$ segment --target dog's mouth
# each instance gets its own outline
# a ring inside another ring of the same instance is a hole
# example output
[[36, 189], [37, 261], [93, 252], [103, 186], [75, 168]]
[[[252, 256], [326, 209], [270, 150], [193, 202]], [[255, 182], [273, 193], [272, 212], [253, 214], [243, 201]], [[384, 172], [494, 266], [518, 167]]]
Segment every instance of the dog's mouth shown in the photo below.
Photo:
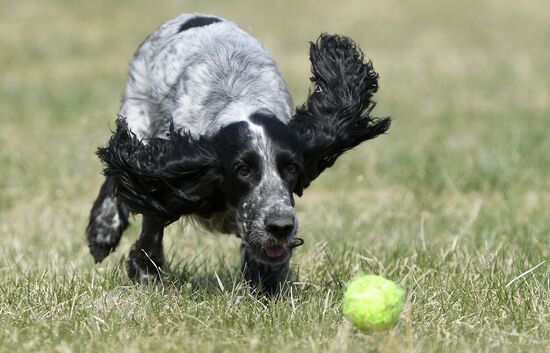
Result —
[[264, 248], [265, 254], [270, 258], [274, 258], [274, 259], [282, 256], [285, 252], [285, 249], [287, 248], [280, 246], [268, 246]]
[[252, 252], [256, 258], [262, 262], [266, 263], [275, 264], [282, 263], [286, 261], [291, 257], [292, 253], [292, 249], [301, 245], [305, 242], [300, 238], [294, 238], [291, 242], [284, 244], [272, 244], [268, 245], [258, 248], [248, 247]]
[[266, 246], [259, 249], [255, 252], [255, 256], [259, 261], [264, 263], [269, 264], [275, 265], [283, 263], [289, 260], [292, 255], [292, 250], [288, 246], [274, 245], [269, 245], [271, 246]]
[[277, 258], [282, 256], [285, 252], [285, 250], [291, 250], [295, 248], [304, 244], [304, 240], [301, 238], [294, 238], [292, 241], [285, 246], [281, 246], [277, 245], [273, 246], [268, 246], [264, 248], [264, 250], [267, 256], [271, 258]]

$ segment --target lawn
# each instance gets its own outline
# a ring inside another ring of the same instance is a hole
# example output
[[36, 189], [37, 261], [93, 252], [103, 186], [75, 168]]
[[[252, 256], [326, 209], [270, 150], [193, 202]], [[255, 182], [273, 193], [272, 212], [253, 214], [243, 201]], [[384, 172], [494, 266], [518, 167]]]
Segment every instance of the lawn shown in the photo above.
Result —
[[[550, 345], [550, 31], [550, 4], [545, 0], [383, 1], [140, 1], [0, 0], [0, 352], [312, 352], [548, 352]], [[389, 133], [346, 154], [296, 202], [305, 245], [297, 249], [292, 264], [299, 278], [287, 295], [269, 299], [253, 295], [241, 284], [238, 269], [238, 238], [206, 233], [177, 223], [168, 228], [165, 244], [170, 262], [170, 280], [158, 285], [136, 286], [126, 278], [124, 260], [139, 230], [139, 216], [135, 217], [118, 250], [103, 263], [95, 266], [86, 246], [84, 233], [89, 210], [103, 178], [94, 150], [108, 140], [122, 94], [129, 60], [138, 44], [158, 25], [184, 11], [213, 13], [231, 19], [262, 40], [277, 59], [298, 105], [304, 100], [310, 83], [306, 44], [324, 30], [352, 36], [372, 60], [381, 77], [375, 113], [395, 118]], [[407, 289], [406, 305], [398, 324], [389, 331], [371, 334], [357, 332], [342, 316], [342, 293], [347, 281], [359, 272], [383, 274]]]

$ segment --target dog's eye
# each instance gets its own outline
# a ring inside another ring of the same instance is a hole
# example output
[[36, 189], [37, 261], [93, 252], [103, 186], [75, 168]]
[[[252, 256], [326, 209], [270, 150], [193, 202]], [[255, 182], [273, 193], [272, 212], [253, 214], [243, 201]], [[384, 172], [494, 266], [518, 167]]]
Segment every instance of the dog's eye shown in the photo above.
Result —
[[251, 172], [249, 167], [244, 165], [240, 165], [242, 166], [237, 167], [236, 172], [237, 172], [239, 176], [247, 178], [250, 174], [250, 172]]
[[296, 164], [292, 163], [288, 165], [287, 166], [287, 173], [291, 175], [295, 175], [298, 171]]

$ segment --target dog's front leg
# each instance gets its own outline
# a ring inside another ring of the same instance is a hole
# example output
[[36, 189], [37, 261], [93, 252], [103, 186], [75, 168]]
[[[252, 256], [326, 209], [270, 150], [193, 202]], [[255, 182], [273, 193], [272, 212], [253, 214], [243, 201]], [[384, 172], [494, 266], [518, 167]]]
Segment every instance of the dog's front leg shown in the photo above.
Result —
[[290, 271], [289, 260], [283, 263], [275, 265], [270, 265], [259, 262], [249, 253], [247, 247], [243, 244], [241, 244], [240, 252], [241, 256], [241, 270], [244, 278], [253, 288], [257, 288], [269, 295], [273, 295], [280, 291], [280, 290], [289, 279]]
[[143, 219], [141, 235], [132, 248], [129, 255], [128, 264], [128, 273], [129, 277], [140, 283], [147, 283], [161, 278], [161, 269], [164, 264], [163, 239], [163, 233], [165, 222], [153, 217], [144, 215]]
[[86, 231], [90, 251], [96, 262], [100, 262], [112, 252], [113, 252], [119, 243], [122, 234], [129, 224], [128, 220], [129, 210], [115, 195], [115, 184], [112, 178], [107, 177], [104, 182], [90, 213], [90, 219]]

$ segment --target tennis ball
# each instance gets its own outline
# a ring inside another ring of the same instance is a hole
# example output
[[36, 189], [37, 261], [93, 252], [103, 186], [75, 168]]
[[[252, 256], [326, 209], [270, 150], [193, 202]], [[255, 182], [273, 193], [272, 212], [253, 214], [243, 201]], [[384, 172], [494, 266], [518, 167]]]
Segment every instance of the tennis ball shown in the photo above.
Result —
[[403, 307], [405, 291], [399, 287], [393, 282], [381, 276], [375, 275], [359, 275], [349, 282], [344, 294], [344, 299], [343, 312], [358, 329], [365, 330], [376, 331], [390, 328], [395, 324]]

